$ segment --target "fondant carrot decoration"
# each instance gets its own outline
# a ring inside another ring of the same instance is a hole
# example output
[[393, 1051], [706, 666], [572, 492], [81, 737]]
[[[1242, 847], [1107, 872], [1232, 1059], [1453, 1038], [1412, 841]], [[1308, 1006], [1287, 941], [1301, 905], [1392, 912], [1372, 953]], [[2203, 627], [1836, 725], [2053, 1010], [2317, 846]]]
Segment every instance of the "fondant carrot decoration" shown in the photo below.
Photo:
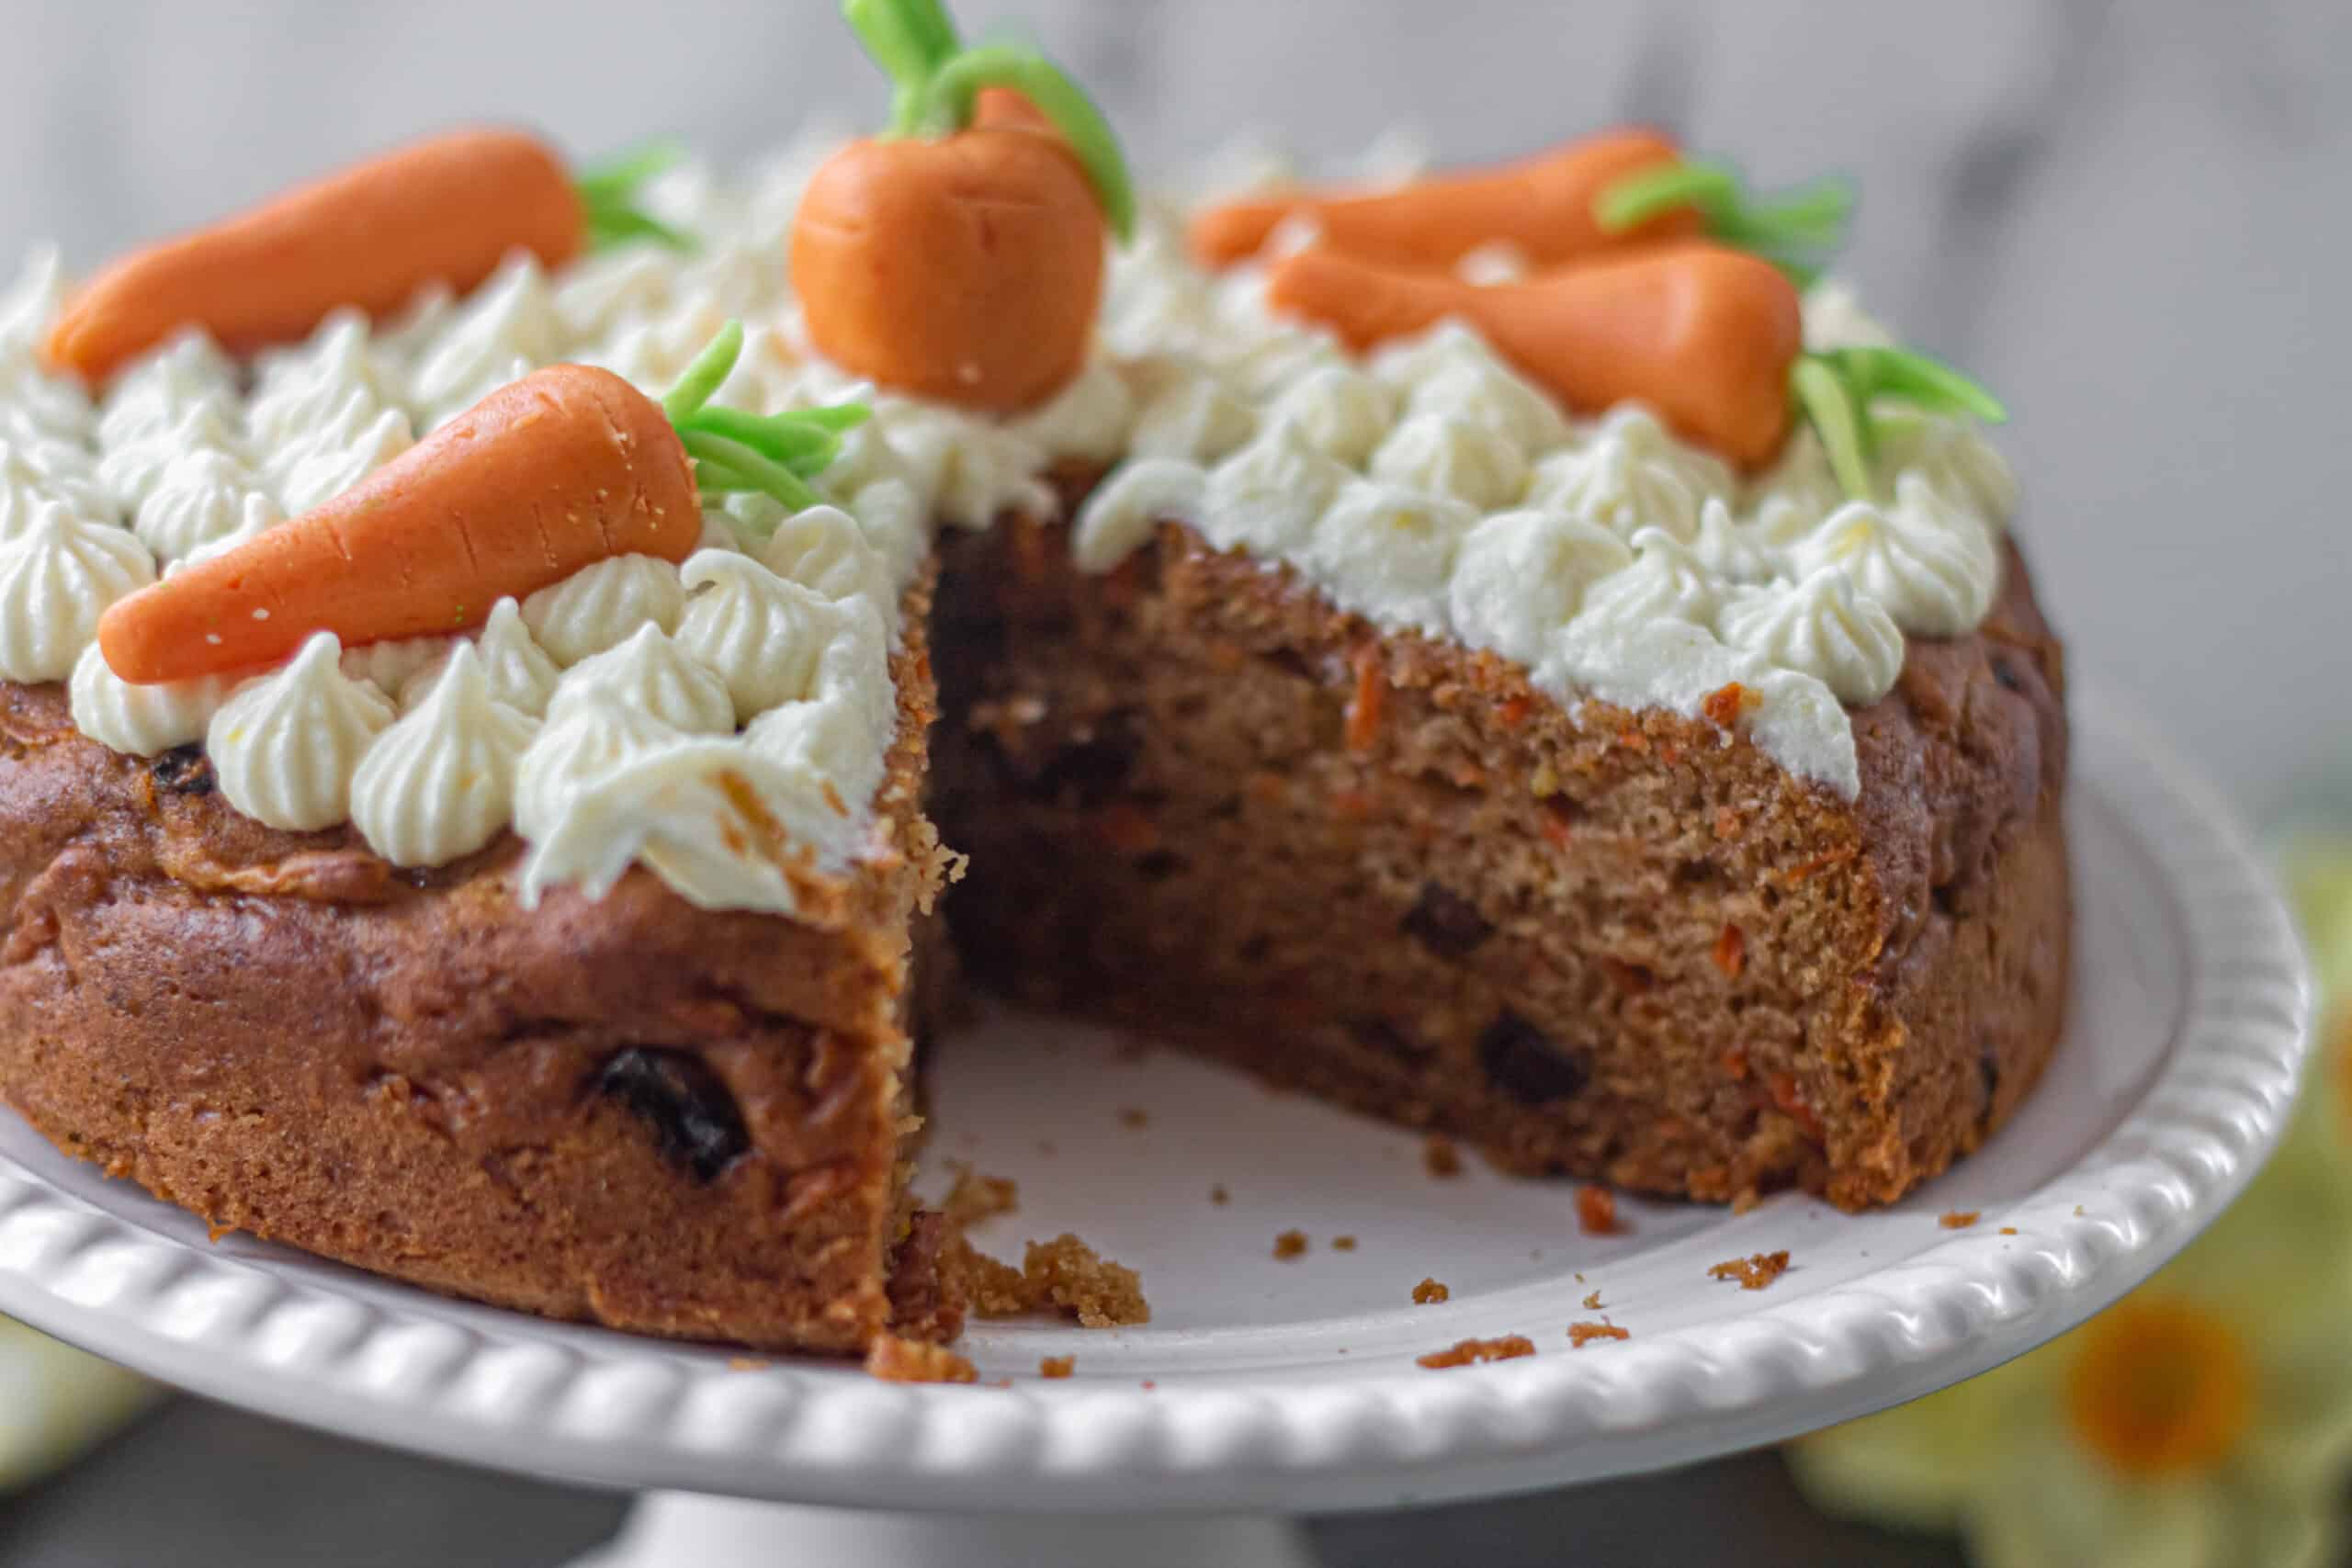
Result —
[[465, 291], [487, 278], [511, 252], [526, 249], [553, 268], [589, 246], [637, 236], [683, 245], [682, 237], [632, 206], [635, 188], [667, 162], [667, 154], [641, 155], [574, 179], [547, 145], [527, 133], [474, 129], [420, 141], [324, 177], [215, 224], [132, 253], [97, 273], [69, 299], [46, 341], [43, 354], [52, 370], [77, 373], [93, 384], [186, 326], [200, 326], [234, 355], [302, 338], [333, 310], [349, 305], [377, 315], [396, 310], [429, 283]]
[[1645, 403], [1681, 435], [1747, 468], [1760, 467], [1779, 452], [1798, 407], [1820, 427], [1840, 480], [1858, 494], [1868, 491], [1869, 405], [1886, 395], [1920, 406], [2000, 419], [2001, 405], [1974, 383], [1921, 355], [1883, 349], [1804, 354], [1801, 306], [1795, 288], [1782, 273], [1757, 256], [1687, 240], [1562, 267], [1518, 283], [1476, 287], [1445, 274], [1385, 266], [1317, 247], [1283, 257], [1269, 272], [1268, 299], [1273, 308], [1321, 322], [1358, 351], [1455, 316], [1472, 324], [1504, 355], [1575, 412], [1592, 414], [1629, 400]]
[[816, 500], [805, 481], [834, 456], [839, 432], [863, 419], [865, 410], [847, 406], [762, 417], [705, 406], [741, 353], [741, 326], [731, 322], [660, 403], [606, 370], [573, 365], [549, 367], [501, 389], [371, 476], [312, 512], [118, 602], [100, 620], [98, 640], [107, 664], [127, 682], [153, 683], [232, 671], [285, 658], [318, 631], [334, 631], [346, 644], [460, 630], [479, 622], [502, 597], [523, 597], [605, 557], [642, 553], [678, 562], [693, 552], [702, 533], [701, 496], [728, 490], [763, 490], [797, 510]]
[[1501, 242], [1514, 246], [1532, 266], [1545, 267], [1635, 243], [1706, 236], [1794, 268], [1836, 248], [1851, 207], [1850, 192], [1840, 182], [1824, 181], [1776, 200], [1755, 199], [1722, 165], [1687, 161], [1671, 139], [1655, 130], [1629, 128], [1602, 132], [1510, 164], [1420, 177], [1393, 189], [1357, 192], [1308, 190], [1236, 201], [1203, 209], [1191, 222], [1187, 243], [1203, 265], [1220, 267], [1256, 255], [1278, 226], [1294, 216], [1312, 220], [1320, 246], [1396, 266], [1448, 269], [1480, 245]]
[[[1037, 53], [1001, 46], [965, 50], [938, 0], [843, 0], [842, 14], [896, 86], [888, 132], [845, 147], [816, 173], [797, 206], [790, 243], [792, 274], [812, 342], [824, 355], [855, 374], [925, 398], [995, 412], [1021, 409], [1049, 397], [1082, 367], [1102, 286], [1104, 228], [1124, 240], [1132, 229], [1133, 197], [1115, 134], [1067, 74]], [[989, 88], [1018, 96], [992, 96], [984, 115], [978, 101]]]
[[1507, 358], [1577, 413], [1595, 413], [1629, 399], [1645, 402], [1679, 434], [1744, 465], [1761, 465], [1780, 448], [1791, 417], [1787, 378], [1803, 344], [1800, 297], [1786, 276], [1756, 257], [1688, 240], [1558, 269], [1521, 282], [1477, 288], [1445, 274], [1384, 266], [1317, 247], [1284, 257], [1271, 269], [1267, 299], [1275, 309], [1322, 321], [1356, 350], [1457, 317], [1470, 322]]

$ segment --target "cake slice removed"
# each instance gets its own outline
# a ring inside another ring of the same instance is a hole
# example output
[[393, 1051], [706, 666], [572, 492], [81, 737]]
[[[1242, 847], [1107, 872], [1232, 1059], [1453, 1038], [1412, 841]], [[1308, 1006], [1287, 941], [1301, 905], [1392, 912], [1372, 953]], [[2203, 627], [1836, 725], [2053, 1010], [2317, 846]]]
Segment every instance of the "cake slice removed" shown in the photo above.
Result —
[[1588, 702], [1573, 716], [1503, 660], [1341, 613], [1290, 570], [1217, 549], [1174, 519], [1107, 575], [1072, 566], [1067, 527], [1023, 523], [947, 540], [935, 640], [944, 689], [935, 815], [974, 869], [950, 904], [955, 934], [981, 980], [1148, 1027], [1269, 1077], [1406, 1124], [1464, 1135], [1518, 1168], [1570, 1172], [1657, 1192], [1732, 1201], [1794, 1183], [1851, 1208], [1892, 1201], [1976, 1145], [2025, 1098], [2060, 1033], [2070, 934], [2061, 811], [2065, 757], [2062, 660], [2011, 545], [1999, 601], [1975, 634], [1912, 643], [1895, 690], [1852, 715], [1861, 787], [1853, 800], [1792, 775], [1743, 733], [1744, 694], [1725, 688], [1697, 719]]

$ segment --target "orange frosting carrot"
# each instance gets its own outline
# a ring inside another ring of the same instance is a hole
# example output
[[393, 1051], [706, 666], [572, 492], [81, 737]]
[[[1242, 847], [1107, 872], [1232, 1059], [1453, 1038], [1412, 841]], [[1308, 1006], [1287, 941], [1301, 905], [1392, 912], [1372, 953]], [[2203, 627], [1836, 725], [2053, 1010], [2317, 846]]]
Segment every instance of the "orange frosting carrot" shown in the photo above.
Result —
[[350, 643], [464, 630], [503, 596], [523, 597], [604, 558], [637, 552], [681, 561], [695, 548], [703, 525], [693, 467], [662, 407], [609, 371], [568, 364], [541, 370], [503, 388], [353, 488], [300, 518], [119, 601], [101, 619], [98, 640], [107, 663], [126, 682], [155, 683], [281, 660], [322, 629]]
[[1202, 210], [1191, 222], [1187, 242], [1195, 257], [1208, 266], [1224, 266], [1255, 255], [1279, 224], [1295, 215], [1314, 220], [1321, 245], [1371, 261], [1402, 266], [1446, 268], [1483, 243], [1509, 242], [1536, 265], [1546, 265], [1630, 243], [1693, 236], [1701, 231], [1700, 213], [1688, 208], [1659, 214], [1622, 233], [1604, 230], [1597, 211], [1600, 197], [1626, 175], [1676, 164], [1681, 154], [1670, 138], [1649, 130], [1627, 129], [1600, 133], [1513, 164], [1419, 178], [1394, 189], [1363, 192], [1306, 191], [1237, 201]]
[[201, 325], [233, 354], [301, 337], [330, 310], [348, 304], [374, 313], [394, 310], [425, 283], [438, 280], [461, 290], [484, 280], [511, 250], [528, 249], [551, 267], [571, 258], [582, 247], [582, 201], [556, 156], [533, 137], [506, 130], [469, 130], [420, 141], [302, 186], [236, 217], [127, 255], [96, 275], [73, 297], [53, 327], [44, 351], [52, 368], [74, 371], [95, 382], [185, 325]]
[[1047, 398], [1081, 367], [1093, 325], [1104, 266], [1101, 210], [1081, 172], [1056, 138], [1025, 128], [975, 128], [941, 141], [861, 141], [820, 169], [801, 199], [791, 237], [791, 270], [813, 344], [830, 359], [856, 374], [922, 397], [987, 410], [1015, 411]]
[[828, 358], [876, 382], [937, 400], [1005, 412], [1043, 401], [1083, 365], [1102, 288], [1105, 226], [1125, 236], [1132, 202], [1115, 139], [1091, 106], [1062, 73], [1036, 55], [1000, 47], [964, 51], [937, 0], [845, 0], [843, 12], [899, 88], [891, 133], [852, 144], [820, 169], [800, 199], [790, 240], [791, 270], [812, 343]]
[[838, 454], [840, 434], [867, 417], [855, 404], [760, 416], [707, 405], [733, 368], [744, 343], [741, 323], [729, 321], [659, 403], [607, 370], [574, 365], [551, 366], [498, 389], [384, 468], [307, 514], [116, 603], [100, 620], [97, 637], [105, 661], [125, 682], [152, 683], [229, 671], [283, 659], [318, 631], [334, 631], [345, 645], [464, 629], [479, 622], [500, 597], [524, 597], [603, 558], [634, 553], [683, 561], [702, 538], [702, 497], [729, 491], [761, 491], [796, 510], [818, 502], [807, 482]]
[[531, 135], [506, 130], [469, 130], [417, 141], [288, 192], [262, 206], [123, 257], [94, 276], [71, 298], [43, 345], [49, 367], [96, 382], [185, 326], [200, 326], [234, 355], [303, 337], [333, 310], [349, 305], [377, 315], [396, 310], [429, 283], [466, 290], [483, 281], [513, 251], [530, 251], [547, 266], [560, 265], [591, 242], [636, 236], [681, 244], [682, 238], [628, 206], [631, 190], [661, 160], [640, 160], [574, 181], [553, 151]]
[[1591, 414], [1624, 400], [1646, 402], [1676, 431], [1744, 466], [1760, 466], [1777, 454], [1792, 422], [1790, 377], [1803, 346], [1799, 296], [1792, 283], [1765, 260], [1700, 242], [1679, 242], [1559, 268], [1519, 283], [1477, 288], [1442, 274], [1387, 267], [1316, 247], [1282, 259], [1269, 272], [1268, 299], [1275, 309], [1324, 323], [1357, 350], [1459, 316], [1478, 329], [1496, 349], [1574, 411]]

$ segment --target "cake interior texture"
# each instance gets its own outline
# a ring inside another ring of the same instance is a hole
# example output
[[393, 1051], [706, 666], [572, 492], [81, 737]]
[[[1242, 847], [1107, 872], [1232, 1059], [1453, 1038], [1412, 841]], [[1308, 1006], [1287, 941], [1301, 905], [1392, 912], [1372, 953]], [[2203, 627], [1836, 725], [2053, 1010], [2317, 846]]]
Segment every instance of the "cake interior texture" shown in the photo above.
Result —
[[2060, 657], [2013, 554], [2003, 600], [1977, 636], [1914, 645], [1901, 685], [1855, 718], [1865, 784], [1853, 803], [1796, 782], [1714, 721], [1590, 706], [1574, 719], [1504, 661], [1344, 615], [1281, 570], [1212, 547], [1178, 522], [1108, 578], [1072, 570], [1062, 528], [1026, 522], [949, 541], [937, 636], [946, 715], [934, 751], [936, 815], [973, 868], [949, 907], [968, 968], [989, 984], [1164, 1032], [1219, 1057], [1393, 1121], [1467, 1137], [1511, 1168], [1598, 1178], [1651, 1192], [1733, 1201], [1795, 1183], [1852, 1208], [1890, 1201], [1975, 1145], [2027, 1093], [2059, 1034], [2066, 989], [2068, 919], [2060, 807], [2065, 753]]

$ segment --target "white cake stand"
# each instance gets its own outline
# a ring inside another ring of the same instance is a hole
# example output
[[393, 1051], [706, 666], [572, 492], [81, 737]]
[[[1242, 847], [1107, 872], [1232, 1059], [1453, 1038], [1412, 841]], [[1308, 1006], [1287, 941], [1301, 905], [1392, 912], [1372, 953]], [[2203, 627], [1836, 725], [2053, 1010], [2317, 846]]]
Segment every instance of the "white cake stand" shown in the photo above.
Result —
[[[0, 1114], [0, 1310], [168, 1382], [273, 1416], [477, 1464], [650, 1492], [605, 1568], [693, 1563], [1300, 1563], [1305, 1553], [1281, 1516], [1494, 1495], [1689, 1462], [1837, 1423], [1975, 1375], [2080, 1323], [2148, 1276], [2235, 1196], [2279, 1136], [2307, 1046], [2307, 980], [2289, 919], [2220, 807], [2094, 697], [2080, 699], [2072, 818], [2079, 904], [2073, 1025], [2042, 1089], [1984, 1150], [1894, 1209], [1853, 1216], [1789, 1195], [1747, 1213], [1627, 1201], [1628, 1235], [1579, 1235], [1566, 1183], [1427, 1175], [1417, 1140], [1166, 1053], [1142, 1054], [1100, 1032], [1001, 1012], [941, 1058], [928, 1191], [954, 1158], [1019, 1180], [1021, 1209], [978, 1234], [1001, 1254], [1068, 1228], [1141, 1269], [1154, 1312], [1148, 1327], [1100, 1333], [1042, 1324], [978, 1324], [964, 1347], [993, 1387], [885, 1385], [842, 1365], [742, 1357], [555, 1324], [432, 1296], [238, 1235], [209, 1244], [201, 1223], [60, 1156], [16, 1119]], [[1414, 1359], [1462, 1338], [1528, 1336], [1535, 1357], [1435, 1372]], [[1786, 1247], [1794, 1267], [1760, 1292], [1709, 1279], [1711, 1263]], [[1567, 1325], [1606, 1317], [1632, 1337], [1571, 1349]], [[1305, 1258], [1275, 1260], [1274, 1235], [1295, 1227], [1311, 1240]], [[1425, 1276], [1451, 1287], [1444, 1304], [1411, 1304]], [[1041, 1380], [1039, 1359], [1068, 1354], [1074, 1377]]]

